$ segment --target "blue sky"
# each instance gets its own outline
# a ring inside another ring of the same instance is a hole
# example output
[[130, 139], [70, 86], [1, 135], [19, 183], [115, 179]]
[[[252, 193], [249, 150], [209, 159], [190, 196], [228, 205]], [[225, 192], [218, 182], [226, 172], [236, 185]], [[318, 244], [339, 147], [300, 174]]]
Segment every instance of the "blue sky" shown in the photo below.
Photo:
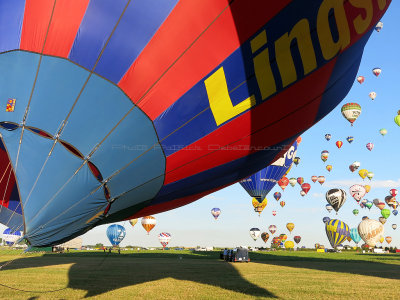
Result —
[[[267, 196], [268, 204], [260, 217], [252, 209], [251, 198], [240, 185], [236, 184], [205, 197], [192, 204], [167, 212], [155, 215], [158, 223], [149, 236], [139, 223], [133, 228], [126, 222], [119, 222], [127, 228], [127, 235], [121, 245], [160, 246], [156, 235], [164, 231], [172, 234], [170, 246], [227, 246], [231, 247], [240, 245], [255, 246], [264, 246], [260, 238], [255, 242], [250, 238], [249, 229], [256, 226], [262, 231], [267, 231], [268, 225], [275, 224], [278, 228], [277, 234], [286, 233], [292, 241], [294, 235], [300, 235], [302, 239], [300, 245], [312, 246], [315, 242], [329, 246], [322, 219], [325, 215], [335, 219], [335, 212], [328, 213], [324, 207], [327, 203], [324, 196], [327, 190], [334, 187], [342, 188], [347, 192], [350, 185], [357, 183], [370, 184], [373, 189], [364, 197], [370, 200], [377, 198], [383, 200], [391, 188], [400, 188], [400, 163], [398, 157], [400, 142], [400, 128], [392, 121], [400, 108], [398, 72], [400, 68], [399, 56], [398, 21], [400, 17], [400, 2], [394, 1], [382, 20], [385, 25], [380, 33], [374, 32], [366, 47], [359, 71], [366, 79], [362, 85], [355, 81], [352, 89], [342, 103], [325, 118], [301, 136], [303, 140], [298, 149], [297, 155], [301, 158], [300, 164], [292, 169], [288, 177], [304, 177], [306, 182], [311, 183], [311, 189], [307, 196], [301, 198], [299, 184], [293, 188], [289, 185], [283, 193], [277, 185]], [[380, 210], [374, 207], [369, 211], [358, 206], [355, 200], [348, 196], [347, 201], [336, 216], [351, 227], [356, 227], [364, 215], [376, 219], [380, 216]], [[358, 102], [362, 107], [362, 113], [355, 123], [353, 128], [342, 116], [339, 108], [346, 102]], [[385, 236], [389, 235], [393, 238], [392, 245], [400, 246], [400, 213], [397, 217], [391, 215], [385, 225]], [[110, 245], [105, 235], [107, 224], [96, 228], [83, 236], [84, 245], [99, 242]], [[367, 179], [363, 182], [356, 172], [351, 173], [347, 167], [355, 160], [361, 162], [361, 167], [373, 172], [375, 176], [371, 182]], [[275, 191], [280, 191], [286, 206], [282, 209], [272, 196]], [[311, 175], [323, 175], [327, 178], [325, 184], [312, 183]], [[219, 207], [223, 212], [216, 222], [209, 211], [214, 207]], [[322, 150], [327, 150], [331, 153], [328, 161], [324, 164], [319, 157]], [[296, 224], [291, 236], [284, 226], [290, 221]], [[371, 73], [374, 67], [382, 68], [382, 74], [377, 78]], [[379, 133], [380, 128], [387, 128], [388, 134], [383, 138]], [[366, 149], [367, 142], [373, 142], [375, 146], [371, 152]], [[377, 97], [373, 102], [368, 95], [372, 91], [377, 92]], [[343, 147], [339, 150], [334, 143], [338, 140], [343, 141]], [[350, 145], [346, 140], [346, 136], [354, 136], [354, 142]], [[324, 137], [326, 133], [332, 134], [332, 138], [328, 143]], [[329, 173], [324, 167], [330, 163], [334, 169]], [[353, 208], [358, 208], [360, 212], [357, 217], [352, 214]], [[391, 229], [393, 223], [399, 223], [397, 231]], [[277, 210], [277, 216], [272, 216], [272, 210]]]

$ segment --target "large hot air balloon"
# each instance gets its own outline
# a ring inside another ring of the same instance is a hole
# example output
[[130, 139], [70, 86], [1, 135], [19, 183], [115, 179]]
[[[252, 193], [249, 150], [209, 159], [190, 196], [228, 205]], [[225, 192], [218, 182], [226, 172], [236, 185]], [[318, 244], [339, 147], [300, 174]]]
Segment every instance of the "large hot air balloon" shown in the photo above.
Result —
[[144, 229], [146, 230], [147, 234], [155, 227], [156, 223], [156, 219], [154, 217], [150, 216], [147, 216], [142, 218], [141, 223]]
[[164, 232], [163, 232], [158, 235], [158, 238], [160, 242], [163, 247], [164, 250], [165, 248], [168, 244], [171, 239], [171, 234]]
[[380, 238], [384, 233], [384, 228], [383, 224], [375, 220], [371, 219], [364, 219], [358, 226], [358, 230], [359, 234], [365, 243], [369, 245], [370, 247], [374, 247], [378, 242]]
[[261, 231], [257, 228], [251, 228], [249, 234], [250, 232], [250, 235], [253, 239], [255, 241], [257, 240], [261, 233]]
[[10, 228], [6, 228], [3, 232], [3, 234], [2, 238], [6, 245], [11, 246], [15, 244], [22, 236], [22, 235], [21, 231], [15, 231]]
[[365, 20], [358, 22], [344, 16], [359, 16], [361, 5], [350, 2], [317, 0], [313, 1], [179, 1], [175, 0], [103, 1], [32, 0], [0, 0], [0, 63], [3, 71], [0, 75], [0, 123], [1, 145], [0, 172], [10, 179], [7, 185], [2, 182], [0, 223], [23, 232], [24, 238], [33, 246], [56, 245], [80, 235], [98, 225], [151, 215], [185, 205], [246, 177], [275, 162], [300, 134], [327, 115], [347, 94], [356, 75], [364, 48], [370, 34], [389, 6], [390, 1], [380, 1], [380, 6], [374, 4]]
[[113, 247], [115, 247], [119, 245], [120, 243], [124, 238], [126, 234], [126, 231], [124, 227], [118, 224], [113, 224], [108, 227], [106, 233], [109, 240]]
[[332, 247], [333, 248], [334, 248], [345, 240], [350, 233], [349, 234], [349, 229], [348, 225], [341, 221], [337, 219], [333, 219], [326, 223], [325, 224], [325, 228], [328, 239]]
[[138, 219], [130, 219], [129, 222], [130, 223], [132, 227], [134, 227], [138, 221]]
[[346, 193], [344, 190], [340, 189], [329, 189], [326, 194], [326, 198], [327, 202], [331, 205], [336, 212], [338, 212], [342, 205], [345, 203], [346, 199]]
[[327, 150], [323, 150], [321, 153], [321, 159], [323, 162], [327, 162], [326, 161], [329, 157], [329, 152]]
[[330, 140], [332, 136], [330, 135], [332, 134], [325, 134], [325, 138], [328, 142]]
[[286, 227], [290, 233], [292, 232], [295, 226], [294, 223], [288, 223], [287, 222]]
[[278, 182], [283, 191], [288, 184], [288, 179], [284, 176], [285, 172], [289, 169], [293, 162], [293, 159], [296, 153], [297, 147], [297, 143], [296, 141], [285, 154], [280, 158], [272, 164], [248, 177], [240, 181], [241, 186], [245, 189], [250, 196], [256, 198], [260, 203]]
[[268, 228], [268, 229], [271, 233], [272, 235], [276, 232], [277, 228], [276, 225], [270, 225]]
[[301, 236], [294, 236], [294, 240], [296, 244], [299, 244], [301, 240]]
[[264, 242], [265, 244], [267, 242], [269, 238], [269, 234], [267, 232], [263, 232], [261, 235], [261, 238]]
[[255, 212], [259, 212], [258, 213], [260, 217], [261, 212], [264, 210], [268, 203], [268, 201], [266, 197], [261, 203], [255, 198], [252, 198], [252, 204]]
[[217, 220], [221, 213], [221, 210], [218, 208], [213, 208], [211, 211], [211, 213], [215, 220]]
[[366, 192], [366, 190], [364, 186], [363, 185], [355, 184], [349, 188], [349, 192], [352, 197], [358, 202], [365, 196]]
[[360, 115], [361, 113], [361, 107], [359, 104], [355, 103], [348, 103], [344, 105], [343, 105], [341, 109], [342, 114], [346, 120], [348, 120], [353, 127], [353, 124]]

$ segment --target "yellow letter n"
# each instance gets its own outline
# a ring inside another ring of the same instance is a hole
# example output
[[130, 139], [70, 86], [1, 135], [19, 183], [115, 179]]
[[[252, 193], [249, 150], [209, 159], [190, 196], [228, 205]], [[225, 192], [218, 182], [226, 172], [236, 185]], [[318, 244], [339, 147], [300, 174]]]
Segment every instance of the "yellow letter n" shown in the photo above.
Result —
[[232, 103], [229, 93], [226, 79], [223, 67], [221, 67], [213, 74], [205, 80], [205, 85], [208, 96], [210, 107], [216, 122], [217, 126], [231, 119], [241, 113], [249, 109], [256, 104], [256, 101], [254, 95], [252, 95], [238, 104], [234, 106]]

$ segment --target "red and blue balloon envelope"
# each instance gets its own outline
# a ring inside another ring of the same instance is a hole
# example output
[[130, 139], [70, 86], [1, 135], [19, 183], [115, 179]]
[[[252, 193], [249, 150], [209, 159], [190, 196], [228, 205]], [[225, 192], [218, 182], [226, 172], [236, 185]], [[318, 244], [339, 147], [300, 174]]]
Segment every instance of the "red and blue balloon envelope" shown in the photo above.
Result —
[[215, 220], [217, 220], [221, 213], [221, 210], [218, 208], [213, 208], [211, 211], [211, 213]]
[[158, 238], [160, 242], [164, 249], [166, 247], [171, 239], [171, 234], [164, 232], [163, 232], [158, 235]]
[[6, 196], [1, 201], [0, 222], [21, 231], [29, 244], [36, 246], [56, 245], [79, 235], [98, 225], [151, 215], [185, 205], [253, 174], [278, 160], [300, 135], [334, 109], [347, 94], [356, 76], [364, 47], [370, 35], [390, 4], [389, 0], [376, 2], [363, 22], [356, 22], [363, 10], [351, 1], [290, 1], [204, 0], [200, 1], [178, 0], [93, 1], [39, 0], [0, 0], [0, 67], [0, 103], [6, 104], [9, 99], [17, 99], [13, 111], [0, 110], [0, 171], [9, 181], [0, 183], [1, 192]]

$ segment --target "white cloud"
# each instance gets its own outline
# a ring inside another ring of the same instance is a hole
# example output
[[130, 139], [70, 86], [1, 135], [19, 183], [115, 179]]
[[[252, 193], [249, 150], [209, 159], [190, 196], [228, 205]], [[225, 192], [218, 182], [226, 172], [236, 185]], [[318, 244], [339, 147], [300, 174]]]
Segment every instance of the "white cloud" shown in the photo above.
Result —
[[395, 181], [396, 180], [380, 180], [364, 181], [344, 180], [339, 180], [327, 181], [324, 186], [331, 187], [349, 187], [355, 184], [366, 185], [368, 185], [367, 184], [371, 186], [371, 188], [395, 188], [400, 187], [400, 178]]
[[314, 193], [313, 192], [312, 197], [319, 198], [324, 197], [324, 194], [322, 193]]

